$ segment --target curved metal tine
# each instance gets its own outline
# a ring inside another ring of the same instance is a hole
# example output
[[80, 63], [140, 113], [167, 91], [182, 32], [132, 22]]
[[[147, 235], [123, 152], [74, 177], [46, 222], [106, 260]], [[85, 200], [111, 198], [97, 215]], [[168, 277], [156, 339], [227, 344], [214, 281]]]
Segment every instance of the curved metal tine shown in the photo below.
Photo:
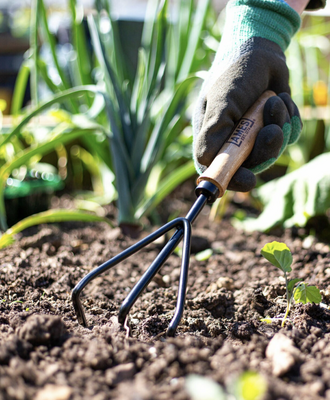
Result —
[[[168, 258], [172, 253], [178, 244], [181, 240], [183, 235], [186, 223], [186, 218], [177, 218], [172, 221], [172, 223], [177, 226], [183, 226], [177, 230], [142, 276], [125, 299], [120, 308], [118, 316], [118, 321], [123, 324], [130, 310], [142, 292], [150, 282]], [[172, 229], [169, 226], [167, 229], [168, 230]]]
[[97, 277], [104, 272], [113, 267], [119, 263], [132, 255], [141, 249], [157, 239], [165, 233], [179, 225], [177, 220], [173, 220], [141, 240], [115, 256], [101, 265], [97, 267], [90, 272], [83, 278], [77, 284], [72, 291], [71, 297], [75, 312], [79, 323], [87, 327], [87, 321], [85, 316], [83, 307], [80, 300], [80, 293], [88, 283]]
[[173, 337], [180, 322], [183, 314], [185, 302], [187, 282], [188, 278], [188, 272], [190, 259], [191, 237], [191, 224], [188, 220], [184, 220], [184, 232], [183, 247], [181, 267], [181, 271], [179, 285], [177, 300], [177, 303], [174, 315], [167, 330], [166, 335]]

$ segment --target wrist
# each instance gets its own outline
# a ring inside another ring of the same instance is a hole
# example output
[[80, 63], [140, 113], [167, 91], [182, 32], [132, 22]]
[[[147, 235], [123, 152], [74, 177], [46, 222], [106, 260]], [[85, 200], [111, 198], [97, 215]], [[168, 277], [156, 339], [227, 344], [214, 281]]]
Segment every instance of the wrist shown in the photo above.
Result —
[[287, 48], [293, 35], [296, 33], [300, 26], [300, 16], [293, 8], [286, 3], [276, 0], [230, 0], [227, 6], [226, 25], [225, 34], [229, 40], [226, 40], [227, 43], [231, 43], [231, 47], [240, 45], [252, 37], [259, 37], [270, 40], [278, 44], [283, 51]]

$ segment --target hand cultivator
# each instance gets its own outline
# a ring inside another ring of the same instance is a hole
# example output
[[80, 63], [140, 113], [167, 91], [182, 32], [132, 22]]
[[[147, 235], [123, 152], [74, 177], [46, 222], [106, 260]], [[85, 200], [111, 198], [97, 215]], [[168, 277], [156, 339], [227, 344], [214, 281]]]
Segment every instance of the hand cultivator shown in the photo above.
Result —
[[120, 308], [118, 318], [119, 322], [124, 324], [130, 310], [139, 296], [162, 266], [183, 238], [182, 260], [176, 310], [167, 330], [167, 336], [173, 336], [180, 322], [184, 308], [190, 254], [191, 232], [191, 225], [197, 217], [205, 205], [213, 203], [218, 197], [222, 197], [233, 175], [251, 152], [256, 137], [263, 124], [262, 110], [267, 99], [276, 94], [267, 90], [239, 122], [233, 132], [212, 163], [202, 175], [198, 178], [196, 190], [197, 199], [185, 218], [176, 218], [140, 241], [93, 270], [82, 279], [74, 288], [72, 294], [72, 300], [77, 317], [80, 324], [87, 326], [87, 322], [80, 299], [80, 293], [89, 282], [157, 239], [176, 227], [176, 231], [125, 299]]

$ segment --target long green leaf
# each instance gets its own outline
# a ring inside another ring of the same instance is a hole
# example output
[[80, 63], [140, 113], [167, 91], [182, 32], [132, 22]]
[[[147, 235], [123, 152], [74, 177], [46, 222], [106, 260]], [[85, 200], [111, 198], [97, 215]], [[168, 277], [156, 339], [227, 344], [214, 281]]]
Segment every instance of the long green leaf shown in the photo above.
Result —
[[49, 46], [52, 56], [53, 61], [59, 76], [61, 80], [62, 85], [62, 89], [69, 89], [70, 87], [68, 80], [64, 73], [63, 69], [60, 66], [56, 52], [56, 45], [55, 40], [51, 33], [50, 32], [48, 24], [46, 8], [43, 0], [38, 0], [39, 2], [39, 6], [40, 16], [43, 26], [45, 34], [45, 39], [47, 43]]
[[81, 139], [83, 143], [85, 143], [87, 148], [90, 148], [93, 153], [94, 154], [101, 160], [102, 160], [109, 170], [109, 171], [113, 171], [113, 166], [111, 154], [108, 142], [107, 143], [107, 138], [105, 135], [104, 140], [100, 140], [100, 138], [95, 136], [96, 135], [84, 135]]
[[[89, 131], [86, 129], [72, 129], [68, 124], [64, 123], [62, 128], [60, 125], [56, 128], [59, 132], [56, 137], [36, 146], [32, 146], [26, 149], [19, 153], [15, 154], [15, 157], [7, 162], [1, 166], [0, 171], [0, 182], [4, 183], [12, 170], [26, 164], [33, 157], [38, 154], [44, 155], [50, 151], [54, 150], [58, 145], [71, 141], [84, 134], [93, 133], [94, 129]], [[71, 132], [66, 132], [71, 128]]]
[[[179, 33], [178, 24], [171, 24], [169, 28], [168, 39], [168, 49], [166, 59], [166, 75], [165, 84], [166, 88], [173, 88], [176, 82], [176, 78], [179, 62], [178, 64], [179, 54], [179, 45], [178, 41]], [[180, 15], [179, 9], [178, 14]]]
[[11, 112], [12, 115], [18, 115], [22, 107], [25, 95], [31, 68], [31, 60], [24, 60], [21, 66], [18, 74], [16, 80], [12, 99]]
[[[177, 58], [175, 75], [175, 79], [177, 82], [177, 77], [187, 51], [190, 52], [190, 50], [188, 47], [188, 41], [189, 35], [191, 28], [191, 23], [193, 11], [195, 5], [193, 0], [182, 0], [180, 6], [179, 5], [178, 16], [179, 19], [177, 24], [175, 24], [177, 48], [177, 54], [178, 52]], [[200, 3], [200, 0], [197, 4], [197, 8]]]
[[4, 233], [0, 238], [0, 249], [6, 247], [14, 242], [14, 235], [32, 226], [49, 223], [56, 223], [69, 221], [92, 222], [104, 222], [108, 223], [112, 227], [114, 227], [112, 223], [109, 219], [95, 215], [85, 212], [73, 210], [55, 209], [51, 210], [32, 215], [20, 221], [14, 225]]
[[152, 44], [149, 58], [150, 62], [148, 70], [148, 95], [153, 92], [157, 81], [159, 81], [159, 70], [161, 69], [161, 65], [165, 63], [166, 46], [165, 44], [168, 28], [167, 12], [168, 6], [168, 0], [162, 0], [155, 25], [154, 31], [154, 35], [152, 38]]
[[[50, 152], [60, 144], [63, 144], [73, 140], [82, 135], [87, 133], [87, 130], [74, 130], [74, 129], [70, 132], [64, 133], [68, 127], [65, 123], [63, 129], [63, 134], [59, 134], [58, 136], [51, 140], [47, 142], [32, 148], [28, 148], [20, 153], [16, 154], [14, 158], [3, 165], [0, 169], [0, 229], [4, 230], [7, 229], [6, 216], [5, 212], [4, 197], [4, 190], [6, 182], [12, 170], [28, 163], [30, 159], [36, 155], [42, 155], [46, 154]], [[90, 131], [93, 132], [94, 130]]]
[[132, 149], [132, 154], [131, 158], [133, 167], [135, 170], [140, 172], [141, 160], [146, 147], [146, 144], [152, 128], [152, 124], [150, 120], [150, 114], [148, 113], [144, 118], [137, 128]]
[[[50, 77], [48, 73], [48, 66], [45, 61], [39, 58], [38, 61], [38, 71], [40, 75], [40, 76], [46, 84], [48, 88], [53, 94], [61, 92], [61, 90], [53, 81]], [[70, 107], [67, 108], [70, 109]]]
[[178, 75], [177, 81], [180, 81], [186, 78], [192, 71], [192, 67], [193, 61], [196, 56], [197, 47], [201, 37], [201, 33], [204, 25], [206, 16], [210, 1], [208, 0], [199, 0], [195, 14], [192, 24], [192, 28], [187, 39], [186, 50], [181, 66], [180, 71]]
[[298, 41], [294, 38], [291, 43], [289, 48], [287, 52], [287, 63], [291, 72], [290, 75], [290, 87], [292, 91], [292, 97], [294, 101], [300, 109], [304, 106], [304, 101], [303, 90], [304, 80], [303, 63], [301, 51]]
[[168, 0], [157, 1], [149, 1], [147, 9], [146, 18], [142, 35], [142, 47], [144, 50], [146, 57], [146, 63], [145, 74], [137, 106], [138, 120], [140, 121], [144, 118], [145, 114], [150, 107], [150, 104], [153, 100], [155, 92], [159, 91], [161, 82], [165, 69], [166, 39], [166, 34], [169, 24], [167, 17]]
[[[129, 115], [129, 111], [126, 103], [117, 77], [114, 70], [108, 61], [106, 55], [103, 43], [102, 43], [99, 32], [96, 25], [94, 17], [88, 16], [88, 22], [89, 26], [94, 50], [103, 72], [106, 79], [108, 90], [111, 90], [111, 85], [113, 88], [116, 96], [116, 100], [119, 108], [117, 117], [115, 119], [119, 119], [123, 130], [126, 146], [128, 150], [132, 143], [132, 139], [133, 135], [130, 122]], [[111, 129], [114, 129], [113, 125]], [[118, 123], [115, 124], [118, 126]]]
[[146, 69], [147, 57], [146, 52], [144, 48], [140, 48], [138, 54], [138, 58], [136, 74], [134, 80], [132, 93], [130, 107], [132, 112], [135, 116], [136, 122], [141, 122], [141, 118], [138, 118], [137, 114], [141, 103], [142, 98], [143, 86], [147, 76], [147, 67]]
[[153, 41], [154, 34], [156, 27], [157, 19], [157, 15], [160, 4], [159, 0], [153, 1], [148, 1], [142, 36], [141, 43], [142, 47], [145, 49], [147, 56], [146, 70], [149, 71], [151, 63], [152, 55], [152, 49], [151, 49]]
[[174, 171], [160, 183], [155, 194], [150, 198], [145, 201], [137, 210], [135, 216], [136, 219], [140, 219], [144, 215], [148, 214], [168, 195], [179, 185], [185, 181], [196, 173], [195, 167], [193, 161], [189, 161], [189, 162], [185, 164], [178, 168]]
[[175, 92], [169, 104], [166, 109], [165, 113], [159, 121], [152, 134], [149, 141], [141, 163], [141, 168], [143, 172], [156, 160], [159, 155], [162, 141], [165, 140], [164, 136], [164, 132], [169, 124], [173, 118], [180, 110], [180, 104], [185, 97], [192, 84], [196, 81], [197, 77], [196, 75], [192, 75], [182, 82], [177, 85]]
[[108, 20], [110, 27], [110, 31], [105, 34], [101, 34], [102, 39], [103, 43], [104, 41], [108, 44], [104, 48], [110, 62], [114, 69], [119, 82], [127, 82], [129, 85], [132, 79], [132, 78], [128, 72], [128, 69], [125, 55], [121, 43], [118, 24], [116, 19], [112, 17], [110, 6], [110, 2], [106, 0], [101, 0], [97, 0], [97, 4], [100, 1], [101, 5], [98, 9], [99, 13], [106, 12], [106, 16]]
[[[152, 174], [154, 168], [159, 165], [158, 160], [165, 160], [165, 154], [171, 141], [175, 141], [178, 136], [182, 130], [182, 118], [179, 116], [174, 116], [171, 122], [164, 133], [164, 141], [159, 149], [158, 156], [149, 166], [146, 170], [141, 171], [141, 159], [143, 155], [143, 151], [144, 147], [140, 149], [141, 153], [139, 161], [136, 160], [135, 168], [139, 169], [140, 173], [135, 181], [132, 186], [132, 190], [135, 194], [134, 198], [136, 201], [135, 205], [141, 203], [141, 197], [144, 197], [145, 188], [149, 179], [149, 175]], [[144, 145], [143, 139], [139, 145]], [[170, 157], [171, 160], [174, 157]]]
[[[74, 47], [76, 51], [77, 56], [76, 61], [79, 73], [79, 85], [87, 85], [92, 84], [91, 74], [92, 70], [90, 58], [88, 53], [88, 49], [84, 26], [83, 23], [84, 14], [84, 10], [82, 5], [77, 5], [76, 0], [70, 0], [69, 3], [71, 13], [72, 21], [72, 39]], [[90, 99], [87, 99], [88, 104], [90, 105]]]
[[31, 78], [30, 82], [31, 99], [33, 106], [37, 106], [39, 102], [38, 95], [38, 73], [37, 69], [38, 53], [38, 28], [39, 22], [40, 0], [33, 0], [31, 6], [31, 11], [30, 34], [30, 50], [31, 54], [30, 56], [33, 61], [31, 68]]

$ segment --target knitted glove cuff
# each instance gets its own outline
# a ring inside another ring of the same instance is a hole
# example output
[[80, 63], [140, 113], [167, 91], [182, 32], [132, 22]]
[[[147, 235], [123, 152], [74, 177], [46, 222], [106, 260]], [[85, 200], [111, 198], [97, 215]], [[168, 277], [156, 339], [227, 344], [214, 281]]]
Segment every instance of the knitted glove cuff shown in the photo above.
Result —
[[[225, 41], [232, 49], [238, 47], [252, 37], [259, 37], [270, 40], [277, 43], [284, 52], [289, 44], [291, 39], [298, 30], [300, 26], [301, 20], [299, 14], [287, 4], [277, 0], [230, 0], [227, 6], [226, 25], [224, 36], [227, 36]], [[221, 39], [224, 41], [225, 37]]]

